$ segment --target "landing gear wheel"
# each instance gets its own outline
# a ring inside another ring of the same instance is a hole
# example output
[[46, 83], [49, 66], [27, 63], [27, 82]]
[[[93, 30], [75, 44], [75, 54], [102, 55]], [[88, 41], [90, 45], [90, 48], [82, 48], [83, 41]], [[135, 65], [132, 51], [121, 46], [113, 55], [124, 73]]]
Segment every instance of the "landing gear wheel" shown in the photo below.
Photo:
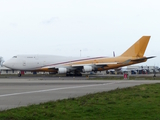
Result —
[[21, 74], [18, 74], [18, 77], [21, 77]]
[[79, 74], [79, 76], [82, 76], [82, 74]]
[[82, 74], [75, 74], [75, 76], [82, 76]]
[[67, 78], [68, 77], [73, 75], [69, 73], [66, 73]]
[[66, 73], [67, 78], [68, 77], [75, 76], [82, 76], [82, 74], [80, 73], [70, 74], [72, 73]]

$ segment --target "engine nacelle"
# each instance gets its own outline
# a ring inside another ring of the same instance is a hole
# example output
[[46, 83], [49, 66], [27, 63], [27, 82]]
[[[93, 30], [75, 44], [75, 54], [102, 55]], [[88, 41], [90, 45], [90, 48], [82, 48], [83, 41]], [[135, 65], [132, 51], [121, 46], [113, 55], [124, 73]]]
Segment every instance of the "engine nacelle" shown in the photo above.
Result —
[[94, 69], [93, 68], [92, 66], [83, 66], [83, 70], [81, 71], [86, 72], [90, 72]]
[[67, 72], [67, 68], [58, 68], [58, 74], [68, 73]]

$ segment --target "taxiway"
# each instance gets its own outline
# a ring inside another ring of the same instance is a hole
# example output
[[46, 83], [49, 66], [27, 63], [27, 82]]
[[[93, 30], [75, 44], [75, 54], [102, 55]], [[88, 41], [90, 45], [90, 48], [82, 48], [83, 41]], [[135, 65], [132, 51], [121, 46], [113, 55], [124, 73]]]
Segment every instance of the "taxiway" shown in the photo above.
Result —
[[44, 102], [56, 100], [82, 96], [90, 93], [94, 93], [113, 90], [117, 88], [120, 88], [129, 87], [142, 84], [159, 83], [160, 83], [160, 81], [152, 80], [149, 81], [145, 80], [86, 80], [82, 78], [68, 78], [68, 76], [65, 80], [65, 77], [60, 79], [59, 78], [45, 77], [38, 77], [40, 78], [33, 77], [17, 78], [19, 77], [15, 78], [0, 78], [0, 110], [10, 109], [12, 108], [34, 104], [42, 103]]

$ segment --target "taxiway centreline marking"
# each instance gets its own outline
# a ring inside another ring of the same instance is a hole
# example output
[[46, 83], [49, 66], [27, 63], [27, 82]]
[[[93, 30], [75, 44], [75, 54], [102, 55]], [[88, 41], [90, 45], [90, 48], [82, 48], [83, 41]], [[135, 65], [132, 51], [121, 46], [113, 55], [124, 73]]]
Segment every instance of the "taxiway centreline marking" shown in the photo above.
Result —
[[28, 94], [37, 93], [44, 92], [55, 91], [59, 90], [72, 89], [80, 88], [91, 87], [98, 86], [109, 85], [117, 83], [121, 83], [123, 81], [119, 82], [114, 82], [110, 83], [96, 84], [87, 85], [79, 86], [68, 87], [58, 88], [50, 89], [42, 90], [32, 91], [24, 92], [16, 93], [6, 94], [0, 95], [0, 97], [5, 97], [12, 96], [21, 95]]

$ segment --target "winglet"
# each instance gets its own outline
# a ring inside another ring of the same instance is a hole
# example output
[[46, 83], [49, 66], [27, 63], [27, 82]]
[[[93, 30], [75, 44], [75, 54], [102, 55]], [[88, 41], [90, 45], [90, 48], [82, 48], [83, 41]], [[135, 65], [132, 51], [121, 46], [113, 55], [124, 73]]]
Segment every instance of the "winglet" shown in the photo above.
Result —
[[120, 56], [127, 57], [143, 57], [144, 54], [146, 49], [151, 36], [142, 36], [139, 40], [126, 51]]

